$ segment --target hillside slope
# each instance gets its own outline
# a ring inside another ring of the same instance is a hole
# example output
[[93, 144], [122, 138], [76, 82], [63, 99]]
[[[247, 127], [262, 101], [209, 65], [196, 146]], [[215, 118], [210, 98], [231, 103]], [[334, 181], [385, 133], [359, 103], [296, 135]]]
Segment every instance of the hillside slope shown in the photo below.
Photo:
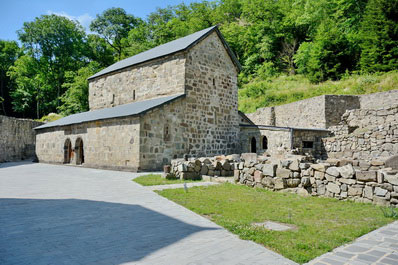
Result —
[[341, 94], [352, 95], [365, 94], [398, 89], [398, 70], [385, 73], [379, 74], [357, 75], [352, 75], [339, 81], [328, 81], [317, 84], [312, 84], [308, 79], [301, 75], [287, 76], [280, 76], [273, 80], [255, 81], [245, 85], [239, 91], [239, 110], [249, 114], [257, 109], [263, 107], [280, 105], [304, 99], [326, 94]]

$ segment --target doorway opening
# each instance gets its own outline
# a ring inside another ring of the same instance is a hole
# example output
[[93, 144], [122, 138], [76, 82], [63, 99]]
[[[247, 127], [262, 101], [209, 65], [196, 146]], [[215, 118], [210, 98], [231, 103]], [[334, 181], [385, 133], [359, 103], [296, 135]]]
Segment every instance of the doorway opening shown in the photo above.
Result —
[[83, 164], [84, 162], [84, 151], [83, 140], [81, 138], [77, 138], [75, 145], [76, 160], [76, 164], [79, 165]]

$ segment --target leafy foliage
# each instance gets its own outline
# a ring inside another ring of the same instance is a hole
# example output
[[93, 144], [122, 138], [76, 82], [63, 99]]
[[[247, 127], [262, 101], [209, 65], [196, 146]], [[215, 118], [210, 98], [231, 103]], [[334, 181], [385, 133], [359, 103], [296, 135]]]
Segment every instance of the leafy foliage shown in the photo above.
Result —
[[[58, 15], [43, 15], [30, 22], [26, 22], [18, 33], [22, 48], [14, 42], [0, 41], [0, 73], [2, 105], [2, 112], [27, 117], [40, 117], [51, 112], [60, 112], [65, 115], [87, 110], [87, 76], [117, 61], [186, 35], [217, 24], [243, 67], [239, 77], [241, 110], [253, 110], [259, 107], [288, 102], [325, 92], [330, 93], [327, 88], [310, 92], [297, 91], [297, 87], [305, 83], [309, 89], [315, 83], [339, 80], [351, 75], [356, 79], [358, 73], [364, 74], [398, 70], [398, 0], [218, 0], [197, 2], [156, 9], [144, 19], [133, 16], [121, 8], [110, 8], [97, 15], [89, 27], [94, 34], [86, 34], [79, 22]], [[287, 91], [283, 87], [277, 88], [273, 85], [290, 77], [298, 82], [296, 86], [289, 84], [291, 90]], [[351, 93], [366, 93], [368, 88], [355, 88], [347, 89]], [[338, 88], [335, 93], [342, 92]]]

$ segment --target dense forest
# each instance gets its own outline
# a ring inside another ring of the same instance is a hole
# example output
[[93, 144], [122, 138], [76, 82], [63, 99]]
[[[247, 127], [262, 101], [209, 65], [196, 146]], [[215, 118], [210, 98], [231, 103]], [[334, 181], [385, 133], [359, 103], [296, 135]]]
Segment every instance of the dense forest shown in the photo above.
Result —
[[[252, 111], [259, 107], [282, 103], [324, 93], [367, 93], [365, 90], [326, 89], [321, 85], [340, 80], [356, 79], [366, 76], [361, 82], [380, 83], [380, 78], [387, 76], [398, 83], [398, 51], [398, 0], [221, 0], [217, 1], [204, 1], [158, 9], [145, 18], [136, 17], [120, 8], [111, 8], [96, 16], [90, 26], [90, 34], [76, 21], [58, 15], [43, 15], [30, 22], [26, 22], [18, 32], [19, 42], [0, 40], [0, 114], [20, 117], [39, 118], [53, 112], [65, 115], [88, 110], [88, 90], [87, 77], [119, 60], [136, 54], [161, 44], [217, 24], [244, 68], [239, 76], [241, 110]], [[312, 92], [298, 90], [300, 86], [310, 88]], [[392, 89], [391, 85], [383, 89]]]

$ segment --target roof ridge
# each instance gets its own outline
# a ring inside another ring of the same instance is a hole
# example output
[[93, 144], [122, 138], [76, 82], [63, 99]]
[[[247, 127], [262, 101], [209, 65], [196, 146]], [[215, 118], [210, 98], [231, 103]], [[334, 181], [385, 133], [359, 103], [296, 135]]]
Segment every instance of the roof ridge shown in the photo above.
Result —
[[223, 37], [219, 30], [217, 25], [201, 30], [191, 34], [174, 40], [157, 46], [153, 48], [137, 54], [117, 62], [113, 64], [91, 76], [87, 79], [89, 80], [111, 73], [122, 70], [129, 67], [173, 54], [189, 49], [211, 33], [215, 31], [223, 43], [225, 48], [230, 56], [232, 60], [239, 70], [241, 69], [239, 62], [230, 48]]

